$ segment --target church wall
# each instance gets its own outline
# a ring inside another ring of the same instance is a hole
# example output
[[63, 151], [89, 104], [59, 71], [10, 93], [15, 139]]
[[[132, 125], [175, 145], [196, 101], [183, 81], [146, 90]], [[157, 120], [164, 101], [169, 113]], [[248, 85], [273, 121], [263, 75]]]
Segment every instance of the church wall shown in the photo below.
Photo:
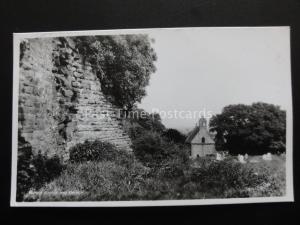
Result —
[[191, 147], [191, 157], [193, 158], [197, 158], [197, 155], [199, 155], [199, 157], [202, 157], [206, 155], [213, 154], [215, 153], [215, 145], [213, 144], [192, 144]]
[[200, 128], [199, 132], [197, 134], [193, 139], [191, 143], [202, 143], [202, 138], [204, 137], [205, 139], [205, 143], [209, 143], [214, 144], [214, 142], [210, 136], [208, 132], [205, 128]]

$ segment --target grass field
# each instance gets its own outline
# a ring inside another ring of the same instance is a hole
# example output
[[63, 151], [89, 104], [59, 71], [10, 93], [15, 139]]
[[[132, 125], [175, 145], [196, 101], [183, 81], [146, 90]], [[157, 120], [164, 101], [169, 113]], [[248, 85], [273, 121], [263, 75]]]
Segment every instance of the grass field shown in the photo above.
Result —
[[[248, 161], [245, 165], [247, 167], [252, 169], [258, 174], [263, 174], [261, 173], [269, 174], [270, 178], [270, 180], [274, 182], [279, 188], [278, 193], [278, 195], [285, 195], [286, 191], [286, 159], [285, 154], [281, 154], [283, 155], [272, 155], [272, 160], [270, 161], [263, 160], [261, 156], [249, 156]], [[251, 164], [251, 161], [258, 161], [254, 163], [252, 162]]]
[[221, 162], [211, 158], [201, 158], [196, 160], [198, 165], [196, 168], [194, 166], [173, 164], [170, 166], [153, 170], [145, 167], [139, 162], [130, 163], [126, 165], [119, 165], [111, 161], [69, 164], [63, 173], [57, 178], [36, 192], [30, 192], [26, 197], [26, 201], [96, 201], [119, 200], [144, 200], [189, 199], [233, 198], [240, 197], [258, 197], [281, 196], [285, 195], [285, 156], [272, 155], [272, 161], [264, 161], [261, 156], [249, 156], [247, 163], [239, 163], [236, 157], [230, 156]]

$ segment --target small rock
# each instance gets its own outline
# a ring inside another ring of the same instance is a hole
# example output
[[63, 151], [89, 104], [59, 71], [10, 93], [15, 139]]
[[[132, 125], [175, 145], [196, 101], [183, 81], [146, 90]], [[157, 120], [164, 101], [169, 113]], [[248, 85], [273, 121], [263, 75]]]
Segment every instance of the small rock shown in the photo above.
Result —
[[63, 95], [66, 97], [72, 97], [73, 96], [73, 92], [70, 90], [62, 90]]
[[74, 76], [78, 78], [82, 78], [84, 76], [80, 73], [75, 71], [73, 74], [74, 74]]
[[72, 84], [73, 87], [79, 87], [80, 85], [80, 83], [75, 81], [73, 81]]

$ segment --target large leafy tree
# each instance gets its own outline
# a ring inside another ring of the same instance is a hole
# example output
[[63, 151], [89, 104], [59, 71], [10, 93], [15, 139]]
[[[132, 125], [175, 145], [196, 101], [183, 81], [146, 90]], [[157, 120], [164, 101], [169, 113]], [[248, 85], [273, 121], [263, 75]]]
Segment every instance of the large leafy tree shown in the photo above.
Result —
[[113, 103], [125, 110], [131, 110], [135, 103], [140, 102], [142, 98], [146, 95], [145, 87], [149, 84], [150, 75], [155, 72], [156, 69], [154, 63], [157, 58], [153, 48], [151, 46], [151, 41], [147, 35], [113, 35], [109, 36], [76, 37], [74, 39], [80, 52], [84, 57], [90, 63], [97, 74], [100, 80], [103, 92], [113, 101]]
[[233, 154], [242, 154], [246, 153], [251, 154], [262, 154], [268, 152], [276, 153], [285, 151], [286, 131], [286, 114], [284, 110], [281, 110], [279, 106], [260, 102], [249, 105], [240, 104], [234, 105], [225, 106], [222, 113], [214, 116], [210, 121], [211, 131], [216, 132], [215, 140], [217, 149], [220, 150], [227, 150]]
[[169, 129], [167, 129], [163, 134], [163, 136], [167, 138], [169, 140], [174, 142], [175, 143], [179, 143], [183, 144], [185, 142], [186, 138], [186, 136], [179, 131], [175, 129], [171, 128]]

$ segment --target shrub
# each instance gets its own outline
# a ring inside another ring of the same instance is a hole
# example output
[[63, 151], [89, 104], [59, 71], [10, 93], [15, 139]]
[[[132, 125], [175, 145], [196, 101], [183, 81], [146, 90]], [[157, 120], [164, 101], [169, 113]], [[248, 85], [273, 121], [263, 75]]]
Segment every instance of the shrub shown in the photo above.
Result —
[[259, 174], [255, 173], [253, 169], [249, 168], [242, 164], [235, 162], [231, 160], [219, 162], [203, 158], [205, 159], [198, 159], [199, 164], [199, 168], [193, 168], [189, 171], [189, 175], [187, 176], [189, 180], [187, 183], [190, 182], [199, 184], [196, 190], [199, 192], [207, 192], [213, 197], [229, 198], [230, 197], [250, 197], [251, 195], [250, 190], [265, 184], [265, 183], [269, 183], [269, 175], [267, 171]]
[[163, 165], [167, 161], [177, 158], [181, 160], [188, 160], [187, 150], [183, 147], [168, 141], [161, 137], [160, 133], [150, 132], [145, 132], [143, 135], [133, 141], [133, 148], [135, 156], [142, 162], [146, 165], [151, 167], [156, 166]]
[[179, 143], [183, 144], [185, 142], [186, 138], [186, 136], [177, 130], [175, 129], [167, 129], [163, 134], [163, 136], [167, 138], [169, 141], [173, 141], [175, 143]]
[[133, 148], [135, 156], [141, 161], [146, 164], [148, 164], [152, 162], [155, 162], [159, 160], [163, 160], [166, 152], [164, 144], [162, 139], [159, 134], [150, 132], [147, 132], [142, 136], [133, 141]]
[[146, 129], [138, 125], [133, 125], [127, 128], [128, 132], [127, 130], [129, 137], [133, 140], [134, 140], [142, 136], [143, 134], [144, 136], [144, 133], [148, 131], [144, 130]]
[[29, 143], [25, 141], [23, 137], [19, 137], [18, 161], [17, 176], [17, 196], [16, 201], [23, 201], [26, 193], [31, 189], [35, 189], [35, 190], [39, 189], [46, 183], [50, 181], [56, 177], [58, 177], [64, 168], [59, 159], [56, 155], [50, 158], [40, 152], [36, 155], [32, 154], [32, 149]]
[[154, 175], [162, 179], [175, 179], [180, 177], [184, 175], [184, 171], [186, 168], [186, 166], [174, 160], [169, 160], [171, 161], [168, 161], [156, 168], [156, 170], [151, 170], [156, 174]]
[[34, 165], [34, 173], [35, 171], [33, 178], [34, 180], [33, 187], [38, 190], [39, 189], [46, 183], [49, 182], [56, 177], [60, 175], [64, 168], [64, 166], [61, 162], [61, 161], [57, 155], [51, 156], [53, 157], [48, 157], [45, 155], [41, 154], [40, 150], [37, 155], [33, 157], [32, 162], [33, 167]]
[[99, 140], [94, 140], [96, 141], [86, 141], [82, 143], [76, 145], [70, 149], [70, 161], [79, 163], [93, 161], [101, 162], [102, 161], [113, 161], [118, 164], [126, 167], [126, 168], [130, 166], [134, 161], [135, 160], [134, 155], [124, 150], [119, 150], [112, 144], [107, 142], [103, 142]]
[[151, 167], [151, 173], [153, 177], [156, 177], [160, 179], [179, 179], [183, 176], [184, 176], [185, 171], [189, 169], [190, 167], [190, 160], [188, 154], [188, 149], [182, 149], [174, 145], [172, 150], [173, 150], [172, 154], [167, 157], [167, 158], [156, 164]]
[[18, 151], [17, 172], [17, 193], [16, 200], [18, 201], [22, 201], [24, 196], [29, 190], [33, 185], [33, 177], [34, 171], [31, 164], [32, 158], [33, 157], [32, 153], [32, 149], [29, 143], [24, 140], [25, 139], [19, 136], [18, 143]]
[[96, 161], [111, 160], [117, 159], [116, 158], [119, 153], [114, 145], [111, 144], [111, 143], [99, 141], [100, 140], [90, 141], [86, 140], [84, 143], [80, 143], [76, 145], [70, 149], [70, 160], [74, 162]]

